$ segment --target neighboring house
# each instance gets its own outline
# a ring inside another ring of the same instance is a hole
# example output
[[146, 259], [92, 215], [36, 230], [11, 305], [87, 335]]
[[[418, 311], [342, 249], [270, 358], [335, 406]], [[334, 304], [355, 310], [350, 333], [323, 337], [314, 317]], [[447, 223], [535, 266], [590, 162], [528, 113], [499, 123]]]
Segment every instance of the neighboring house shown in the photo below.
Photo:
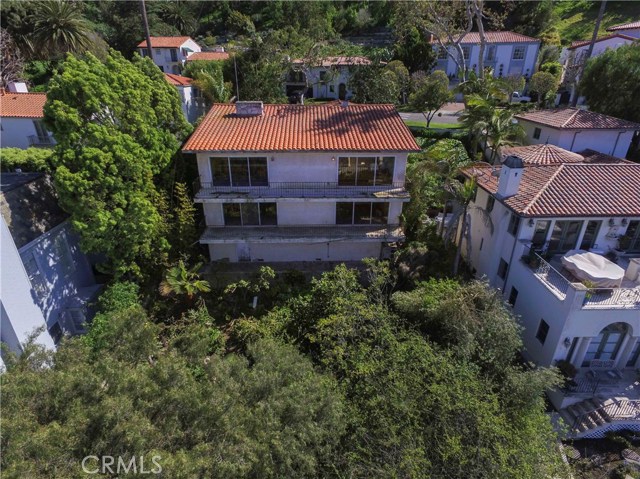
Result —
[[320, 60], [316, 64], [310, 65], [299, 59], [292, 62], [293, 67], [286, 78], [285, 87], [287, 96], [291, 96], [297, 92], [303, 92], [306, 98], [319, 98], [348, 100], [352, 98], [353, 92], [349, 84], [353, 70], [359, 66], [370, 65], [371, 61], [367, 58], [355, 56], [341, 56], [337, 57], [327, 57]]
[[28, 93], [25, 83], [13, 83], [8, 85], [8, 91], [0, 90], [0, 147], [13, 147], [25, 149], [31, 146], [42, 147], [51, 147], [55, 145], [55, 140], [42, 121], [44, 116], [43, 108], [47, 98], [45, 93]]
[[537, 144], [542, 143], [549, 143], [573, 152], [577, 152], [587, 149], [591, 149], [606, 154], [621, 158], [626, 157], [634, 132], [640, 130], [639, 124], [594, 112], [575, 108], [561, 108], [563, 109], [541, 110], [522, 113], [515, 116], [525, 132], [529, 143]]
[[607, 31], [612, 32], [619, 33], [637, 38], [640, 38], [640, 21], [635, 21], [628, 23], [614, 26], [607, 28]]
[[[187, 58], [194, 53], [201, 51], [201, 47], [193, 40], [189, 37], [185, 36], [179, 37], [151, 37], [153, 53], [152, 60], [163, 72], [176, 74], [180, 74]], [[137, 46], [138, 52], [142, 57], [149, 57], [146, 39]]]
[[[486, 278], [492, 286], [499, 289], [520, 319], [524, 344], [523, 357], [539, 366], [551, 366], [563, 359], [577, 367], [578, 375], [564, 387], [549, 393], [550, 399], [568, 423], [572, 436], [601, 437], [607, 430], [629, 426], [620, 410], [610, 407], [609, 399], [615, 397], [637, 409], [640, 405], [640, 390], [627, 387], [636, 381], [636, 368], [640, 367], [640, 186], [640, 165], [587, 150], [584, 163], [573, 153], [547, 146], [512, 148], [510, 153], [522, 153], [526, 160], [513, 155], [506, 157], [502, 165], [475, 164], [463, 172], [478, 182], [477, 194], [469, 209], [469, 228], [463, 235], [463, 249], [468, 263], [477, 276]], [[607, 256], [623, 276], [605, 287], [579, 279], [565, 267], [561, 257], [568, 252], [577, 249], [594, 253], [604, 263]], [[603, 420], [599, 415], [603, 407], [610, 415]], [[633, 430], [639, 430], [640, 422], [634, 418]]]
[[[590, 40], [574, 41], [570, 47], [563, 49], [561, 56], [560, 61], [563, 66], [563, 75], [562, 80], [569, 89], [570, 96], [568, 100], [572, 101], [575, 94], [577, 94], [577, 88], [580, 78], [580, 72], [586, 60], [586, 56], [591, 42]], [[616, 49], [622, 46], [630, 44], [639, 39], [622, 33], [616, 33], [596, 39], [592, 53], [591, 58], [598, 56], [610, 49]], [[578, 104], [584, 102], [582, 97], [578, 100]]]
[[[486, 43], [484, 53], [484, 67], [493, 69], [494, 77], [523, 76], [528, 79], [534, 73], [540, 44], [540, 40], [517, 33], [506, 31], [485, 32]], [[465, 59], [465, 68], [469, 71], [478, 71], [478, 65], [480, 46], [480, 37], [478, 32], [471, 32], [464, 35], [461, 44]], [[436, 51], [437, 61], [434, 69], [443, 70], [452, 79], [458, 79], [457, 66], [450, 54], [438, 44], [436, 40], [431, 40], [433, 47]], [[449, 45], [448, 50], [457, 57], [457, 53], [455, 47]]]
[[192, 61], [224, 61], [230, 58], [229, 53], [225, 52], [222, 47], [221, 51], [207, 51], [197, 52], [192, 54], [187, 57], [187, 62]]
[[44, 332], [38, 338], [38, 342], [52, 348], [64, 334], [76, 334], [84, 331], [84, 323], [90, 320], [92, 313], [89, 303], [96, 295], [100, 287], [95, 281], [91, 266], [85, 255], [81, 252], [76, 235], [72, 231], [65, 213], [59, 208], [50, 178], [40, 173], [3, 173], [1, 177], [1, 190], [0, 199], [2, 231], [2, 276], [0, 296], [2, 319], [0, 338], [13, 352], [20, 353], [22, 344], [36, 327], [44, 327]]
[[389, 251], [386, 246], [405, 239], [399, 222], [403, 204], [410, 199], [404, 185], [407, 154], [419, 150], [413, 137], [392, 105], [359, 105], [336, 102], [320, 105], [264, 105], [260, 102], [238, 102], [234, 104], [215, 104], [182, 149], [184, 153], [196, 153], [200, 178], [195, 201], [203, 204], [206, 229], [199, 242], [208, 245], [211, 260], [244, 261], [350, 261], [370, 257], [379, 258]]
[[184, 115], [190, 123], [194, 123], [198, 118], [206, 112], [206, 108], [205, 101], [200, 92], [196, 87], [192, 86], [192, 80], [191, 78], [175, 74], [165, 73], [165, 77], [169, 83], [173, 85], [177, 90], [180, 97], [181, 104]]

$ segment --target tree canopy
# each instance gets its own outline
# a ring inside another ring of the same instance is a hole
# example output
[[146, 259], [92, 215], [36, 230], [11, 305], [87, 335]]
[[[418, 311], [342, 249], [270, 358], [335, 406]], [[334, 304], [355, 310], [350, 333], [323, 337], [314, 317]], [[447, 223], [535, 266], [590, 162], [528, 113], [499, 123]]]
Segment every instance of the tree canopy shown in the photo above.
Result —
[[417, 111], [422, 112], [426, 120], [428, 128], [437, 111], [453, 98], [453, 94], [449, 89], [449, 79], [445, 72], [437, 70], [428, 75], [422, 76], [412, 85], [412, 92], [409, 98], [410, 105]]
[[52, 79], [45, 108], [45, 120], [57, 142], [52, 160], [55, 169], [54, 178], [61, 206], [70, 213], [72, 226], [81, 234], [81, 243], [85, 251], [103, 254], [107, 257], [106, 269], [115, 273], [139, 272], [141, 263], [162, 261], [162, 253], [168, 249], [159, 205], [161, 194], [154, 181], [168, 167], [182, 140], [192, 128], [183, 117], [178, 94], [151, 60], [137, 57], [131, 63], [113, 50], [104, 64], [89, 53], [84, 59], [68, 56], [59, 74]]

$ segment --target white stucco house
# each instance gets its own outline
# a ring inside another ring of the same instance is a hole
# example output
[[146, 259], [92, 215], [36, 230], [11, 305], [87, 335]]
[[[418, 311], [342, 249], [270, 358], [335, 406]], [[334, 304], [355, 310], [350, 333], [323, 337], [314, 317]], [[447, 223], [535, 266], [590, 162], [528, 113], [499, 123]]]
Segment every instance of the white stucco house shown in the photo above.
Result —
[[[490, 31], [485, 33], [486, 42], [484, 54], [484, 67], [493, 69], [494, 77], [521, 76], [528, 78], [534, 73], [540, 44], [540, 40], [517, 33], [508, 31]], [[471, 32], [464, 35], [460, 44], [463, 50], [466, 70], [478, 71], [478, 65], [480, 46], [480, 37], [478, 32]], [[441, 47], [436, 40], [431, 40], [433, 47], [436, 51], [437, 62], [433, 69], [443, 70], [451, 79], [457, 79], [458, 75], [456, 63], [448, 52], [457, 55], [456, 50], [453, 46], [448, 47], [449, 52]]]
[[[572, 101], [577, 92], [576, 90], [580, 80], [580, 72], [586, 60], [586, 56], [590, 45], [590, 40], [574, 41], [568, 48], [564, 48], [561, 53], [560, 62], [563, 66], [563, 75], [562, 80], [570, 90], [570, 95], [569, 100]], [[614, 50], [622, 46], [631, 44], [639, 40], [638, 38], [621, 32], [615, 32], [615, 33], [605, 36], [596, 39], [593, 50], [591, 54], [591, 58], [597, 57], [608, 50]], [[584, 99], [581, 96], [578, 101], [579, 104], [583, 103]]]
[[[636, 381], [636, 368], [640, 368], [640, 187], [640, 164], [590, 151], [580, 155], [549, 145], [535, 145], [504, 150], [506, 157], [500, 167], [478, 163], [465, 170], [465, 175], [477, 181], [477, 194], [469, 209], [469, 226], [462, 238], [466, 259], [478, 277], [485, 277], [492, 286], [500, 290], [521, 322], [525, 358], [540, 366], [552, 366], [562, 360], [571, 363], [578, 371], [577, 376], [563, 388], [549, 392], [550, 399], [570, 427], [572, 435], [583, 437], [601, 437], [608, 430], [629, 425], [627, 409], [640, 407], [640, 390], [627, 387]], [[606, 287], [584, 279], [584, 273], [570, 268], [565, 261], [576, 253], [583, 257], [585, 251], [615, 273]], [[634, 416], [630, 427], [640, 429], [639, 416]], [[613, 396], [622, 402], [611, 405]], [[485, 220], [486, 215], [492, 220], [489, 226]]]
[[626, 35], [637, 38], [640, 38], [640, 20], [633, 22], [617, 25], [607, 28], [608, 32], [620, 33]]
[[316, 62], [312, 63], [299, 59], [292, 62], [292, 68], [287, 77], [285, 83], [286, 95], [290, 96], [296, 92], [304, 92], [305, 98], [341, 99], [346, 100], [352, 99], [353, 91], [349, 84], [354, 69], [364, 65], [370, 65], [371, 61], [367, 57], [353, 56], [325, 57]]
[[[201, 51], [201, 47], [192, 39], [186, 36], [179, 36], [175, 37], [151, 37], [151, 41], [153, 53], [151, 58], [154, 62], [163, 72], [175, 74], [180, 74], [184, 64], [188, 57], [193, 53]], [[145, 38], [137, 47], [138, 53], [145, 58], [149, 56], [147, 41]]]
[[0, 340], [13, 352], [19, 354], [22, 350], [22, 345], [37, 328], [43, 328], [37, 338], [37, 342], [48, 348], [53, 348], [63, 334], [78, 334], [84, 332], [84, 324], [91, 319], [93, 312], [91, 305], [101, 287], [96, 284], [90, 263], [80, 249], [78, 237], [72, 230], [65, 213], [58, 206], [51, 179], [41, 173], [2, 173], [0, 186], [1, 260], [0, 305], [1, 315]]
[[206, 103], [199, 89], [192, 85], [192, 79], [188, 77], [169, 73], [164, 73], [165, 77], [168, 82], [176, 88], [180, 98], [182, 110], [186, 118], [190, 123], [194, 123], [198, 118], [206, 112]]
[[200, 179], [194, 201], [203, 204], [206, 229], [199, 242], [208, 246], [211, 261], [356, 261], [366, 257], [380, 258], [388, 251], [387, 246], [405, 239], [399, 222], [403, 204], [410, 199], [404, 186], [407, 154], [420, 150], [393, 105], [360, 105], [337, 102], [320, 105], [286, 105], [257, 102], [238, 102], [234, 104], [215, 104], [183, 147], [183, 152], [196, 154]]
[[563, 108], [547, 110], [537, 110], [514, 115], [525, 131], [528, 142], [534, 144], [549, 143], [573, 152], [579, 152], [586, 149], [591, 149], [606, 154], [621, 158], [626, 157], [631, 142], [635, 132], [640, 130], [640, 124], [598, 113], [577, 108]]
[[50, 132], [46, 129], [42, 120], [44, 116], [43, 109], [46, 99], [46, 93], [29, 93], [24, 83], [9, 84], [8, 91], [0, 90], [0, 146], [26, 149], [32, 146], [39, 147], [51, 147], [56, 144]]

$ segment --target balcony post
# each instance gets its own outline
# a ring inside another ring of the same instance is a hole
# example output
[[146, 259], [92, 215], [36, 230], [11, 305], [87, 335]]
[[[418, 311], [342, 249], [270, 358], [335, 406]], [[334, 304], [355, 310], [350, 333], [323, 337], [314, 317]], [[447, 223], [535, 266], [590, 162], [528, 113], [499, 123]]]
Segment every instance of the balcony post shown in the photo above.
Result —
[[570, 283], [567, 292], [567, 299], [572, 309], [581, 309], [584, 303], [588, 288], [581, 283]]

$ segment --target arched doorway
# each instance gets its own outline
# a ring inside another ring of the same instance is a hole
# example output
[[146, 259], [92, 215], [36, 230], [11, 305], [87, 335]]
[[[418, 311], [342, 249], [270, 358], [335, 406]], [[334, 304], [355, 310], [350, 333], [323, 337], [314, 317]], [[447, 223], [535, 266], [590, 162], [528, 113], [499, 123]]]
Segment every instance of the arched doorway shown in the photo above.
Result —
[[591, 340], [583, 360], [582, 367], [589, 367], [592, 360], [600, 360], [604, 361], [611, 360], [616, 360], [620, 351], [623, 342], [626, 336], [629, 332], [629, 326], [625, 323], [612, 323], [600, 331], [600, 334]]

